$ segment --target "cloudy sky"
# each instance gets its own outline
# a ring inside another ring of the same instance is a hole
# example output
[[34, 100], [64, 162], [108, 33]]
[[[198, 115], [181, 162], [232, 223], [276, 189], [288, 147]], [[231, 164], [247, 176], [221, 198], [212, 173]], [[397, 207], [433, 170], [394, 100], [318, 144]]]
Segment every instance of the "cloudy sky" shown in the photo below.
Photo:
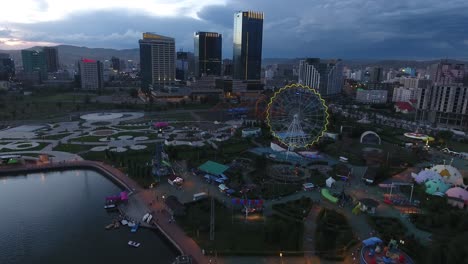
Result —
[[233, 12], [240, 10], [261, 11], [265, 13], [263, 44], [263, 56], [268, 58], [313, 56], [320, 57], [363, 58], [389, 58], [428, 59], [444, 57], [457, 58], [468, 58], [468, 0], [462, 0], [313, 0], [111, 0], [7, 0], [1, 2], [2, 10], [0, 17], [0, 49], [19, 49], [36, 45], [46, 45], [67, 44], [92, 47], [101, 47], [122, 49], [138, 47], [138, 40], [143, 32], [148, 31], [175, 37], [177, 49], [193, 50], [193, 31], [215, 31], [223, 34], [223, 53], [226, 58], [232, 56], [232, 40]]

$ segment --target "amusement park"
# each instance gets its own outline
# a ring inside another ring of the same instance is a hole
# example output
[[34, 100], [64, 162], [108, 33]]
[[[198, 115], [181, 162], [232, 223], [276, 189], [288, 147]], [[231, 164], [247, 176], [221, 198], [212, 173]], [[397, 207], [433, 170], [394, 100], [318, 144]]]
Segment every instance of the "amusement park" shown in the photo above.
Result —
[[[425, 249], [435, 247], [432, 240], [444, 231], [456, 234], [456, 226], [447, 231], [423, 219], [435, 219], [442, 207], [456, 215], [466, 212], [468, 198], [464, 152], [448, 149], [438, 134], [423, 128], [413, 131], [391, 128], [378, 123], [361, 123], [362, 115], [353, 113], [353, 109], [327, 102], [316, 89], [300, 84], [290, 84], [271, 92], [266, 92], [251, 100], [222, 101], [206, 110], [193, 110], [176, 113], [103, 112], [82, 115], [79, 122], [65, 122], [33, 127], [24, 126], [0, 131], [0, 167], [64, 164], [68, 161], [88, 160], [110, 165], [123, 173], [122, 177], [134, 183], [135, 189], [124, 193], [125, 203], [114, 203], [131, 220], [147, 217], [140, 227], [159, 227], [187, 255], [194, 250], [200, 254], [192, 257], [227, 263], [235, 263], [235, 256], [246, 256], [247, 262], [260, 255], [275, 260], [278, 256], [288, 264], [303, 258], [314, 260], [320, 259], [336, 263], [423, 263]], [[133, 204], [140, 204], [134, 208], [149, 208], [142, 211], [131, 209]], [[132, 241], [131, 247], [139, 246], [138, 241]], [[21, 136], [6, 141], [15, 134]]]

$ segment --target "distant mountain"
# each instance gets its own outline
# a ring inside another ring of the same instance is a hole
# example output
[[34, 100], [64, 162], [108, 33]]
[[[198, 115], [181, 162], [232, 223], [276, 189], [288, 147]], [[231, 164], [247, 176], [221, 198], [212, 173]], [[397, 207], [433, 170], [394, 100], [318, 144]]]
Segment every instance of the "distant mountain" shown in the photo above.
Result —
[[[438, 60], [344, 60], [344, 64], [349, 67], [352, 68], [378, 67], [382, 67], [385, 69], [391, 69], [389, 68], [397, 69], [405, 67], [410, 67], [418, 69], [423, 69], [430, 65], [439, 63], [440, 59]], [[468, 62], [466, 61], [448, 59], [449, 62], [454, 63], [461, 63], [468, 64]]]
[[[110, 60], [112, 56], [114, 56], [124, 60], [128, 60], [139, 61], [139, 49], [127, 49], [121, 50], [102, 48], [93, 48], [81, 47], [69, 45], [60, 45], [55, 47], [59, 48], [58, 49], [59, 57], [60, 64], [65, 65], [71, 65], [75, 63], [82, 58], [86, 58], [104, 61], [105, 60]], [[21, 54], [21, 50], [0, 50], [0, 53], [8, 53], [14, 60], [17, 66], [22, 66]], [[33, 47], [29, 49], [34, 49], [38, 50], [42, 47]]]

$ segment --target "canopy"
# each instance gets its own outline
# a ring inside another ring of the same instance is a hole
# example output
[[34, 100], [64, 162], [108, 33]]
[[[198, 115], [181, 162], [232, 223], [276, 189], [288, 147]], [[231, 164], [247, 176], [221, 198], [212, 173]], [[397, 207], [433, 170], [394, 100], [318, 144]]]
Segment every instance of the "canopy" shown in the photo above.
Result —
[[331, 177], [329, 177], [326, 181], [326, 186], [330, 188], [331, 188], [334, 183], [337, 182]]
[[429, 180], [441, 180], [443, 179], [441, 175], [435, 171], [433, 170], [423, 170], [417, 174], [413, 173], [411, 174], [415, 181], [419, 184], [423, 183]]
[[153, 124], [156, 128], [160, 128], [167, 127], [169, 124], [166, 122], [157, 122]]
[[441, 180], [430, 180], [426, 182], [425, 181], [426, 192], [427, 194], [434, 195], [439, 192], [445, 193], [450, 187], [450, 185]]
[[213, 175], [218, 176], [225, 172], [229, 167], [225, 165], [221, 164], [212, 161], [208, 161], [197, 168], [202, 171]]
[[373, 246], [377, 244], [382, 243], [382, 240], [380, 238], [376, 237], [372, 237], [367, 239], [362, 241], [362, 242], [364, 245], [365, 246]]
[[455, 187], [448, 190], [447, 190], [446, 194], [448, 197], [460, 199], [466, 201], [468, 201], [468, 191], [462, 188], [458, 187]]
[[224, 191], [228, 189], [228, 188], [225, 184], [221, 184], [217, 187], [222, 191]]

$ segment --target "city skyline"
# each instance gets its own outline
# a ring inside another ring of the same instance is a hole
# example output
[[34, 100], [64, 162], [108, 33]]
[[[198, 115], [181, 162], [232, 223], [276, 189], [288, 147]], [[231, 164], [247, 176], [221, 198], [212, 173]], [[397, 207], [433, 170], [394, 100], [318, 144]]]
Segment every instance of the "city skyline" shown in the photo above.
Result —
[[285, 6], [279, 0], [266, 3], [249, 3], [245, 1], [139, 1], [135, 4], [128, 1], [104, 1], [91, 5], [88, 0], [70, 5], [65, 1], [44, 0], [40, 1], [30, 0], [4, 4], [6, 14], [0, 18], [0, 49], [22, 49], [38, 45], [43, 46], [65, 44], [81, 46], [122, 49], [137, 48], [137, 41], [143, 32], [155, 32], [175, 38], [177, 50], [182, 49], [191, 51], [193, 47], [193, 33], [197, 31], [217, 32], [223, 35], [223, 59], [232, 57], [233, 14], [240, 10], [250, 10], [265, 13], [263, 57], [311, 57], [431, 59], [443, 57], [458, 58], [468, 58], [468, 38], [463, 33], [468, 15], [463, 12], [468, 7], [468, 3], [460, 1], [415, 1], [382, 5], [370, 1], [358, 0], [321, 2], [317, 1], [297, 1], [293, 4]]

